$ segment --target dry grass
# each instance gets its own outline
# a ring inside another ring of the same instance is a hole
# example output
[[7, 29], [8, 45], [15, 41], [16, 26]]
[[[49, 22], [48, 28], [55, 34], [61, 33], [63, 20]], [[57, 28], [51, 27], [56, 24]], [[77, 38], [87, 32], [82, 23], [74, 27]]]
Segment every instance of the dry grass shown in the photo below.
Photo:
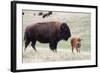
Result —
[[63, 61], [76, 60], [86, 60], [90, 59], [90, 53], [88, 52], [83, 52], [77, 53], [74, 51], [76, 53], [73, 54], [70, 49], [57, 49], [57, 53], [52, 52], [50, 49], [46, 48], [40, 48], [36, 49], [39, 51], [35, 52], [32, 48], [29, 48], [24, 52], [23, 57], [23, 63], [30, 63], [34, 62], [32, 63], [37, 62], [47, 62], [51, 61], [49, 62], [54, 61]]
[[[66, 43], [66, 41], [61, 41], [59, 42], [57, 47], [59, 48], [57, 49], [58, 51], [57, 53], [53, 53], [52, 50], [51, 52], [48, 46], [48, 44], [46, 44], [42, 45], [42, 44], [37, 42], [36, 45], [36, 49], [37, 47], [38, 52], [36, 52], [29, 46], [25, 52], [23, 54], [23, 62], [25, 63], [40, 62], [56, 61], [62, 61], [77, 60], [82, 60], [91, 59], [91, 32], [90, 34], [91, 30], [91, 14], [87, 13], [81, 13], [65, 12], [67, 13], [59, 12], [53, 12], [53, 14], [49, 17], [44, 18], [44, 19], [40, 16], [36, 16], [38, 15], [34, 16], [33, 13], [39, 14], [38, 13], [41, 11], [30, 11], [24, 10], [23, 13], [24, 11], [25, 15], [23, 15], [23, 34], [24, 36], [25, 27], [26, 29], [27, 25], [29, 25], [33, 23], [33, 24], [39, 22], [55, 21], [66, 22], [68, 25], [71, 31], [72, 36], [75, 35], [77, 35], [81, 37], [81, 39], [83, 39], [81, 43], [82, 44], [81, 48], [81, 52], [80, 54], [74, 53], [76, 54], [72, 54], [71, 50], [70, 41], [70, 37], [69, 39]], [[23, 48], [24, 46], [24, 40], [23, 42]]]

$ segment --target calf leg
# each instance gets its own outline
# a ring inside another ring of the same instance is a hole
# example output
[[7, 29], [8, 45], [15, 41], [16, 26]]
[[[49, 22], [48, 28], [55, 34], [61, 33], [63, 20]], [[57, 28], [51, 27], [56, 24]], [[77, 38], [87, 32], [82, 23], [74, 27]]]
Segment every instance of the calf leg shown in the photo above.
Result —
[[80, 49], [76, 48], [77, 53], [80, 51], [78, 50]]
[[74, 53], [74, 45], [71, 41], [72, 53]]
[[80, 47], [79, 49], [79, 54], [80, 52]]
[[74, 47], [72, 47], [72, 53], [74, 53]]
[[31, 45], [35, 51], [37, 51], [35, 47], [36, 41], [32, 41], [32, 44]]
[[78, 48], [78, 52], [80, 53], [80, 48]]

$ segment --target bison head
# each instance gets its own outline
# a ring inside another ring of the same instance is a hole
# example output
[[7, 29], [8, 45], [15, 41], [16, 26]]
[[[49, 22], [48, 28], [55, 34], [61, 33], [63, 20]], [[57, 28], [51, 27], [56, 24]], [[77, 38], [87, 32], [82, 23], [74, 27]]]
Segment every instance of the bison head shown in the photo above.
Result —
[[68, 40], [69, 37], [71, 37], [71, 33], [69, 27], [66, 23], [62, 23], [60, 27], [60, 28], [62, 39], [67, 40]]

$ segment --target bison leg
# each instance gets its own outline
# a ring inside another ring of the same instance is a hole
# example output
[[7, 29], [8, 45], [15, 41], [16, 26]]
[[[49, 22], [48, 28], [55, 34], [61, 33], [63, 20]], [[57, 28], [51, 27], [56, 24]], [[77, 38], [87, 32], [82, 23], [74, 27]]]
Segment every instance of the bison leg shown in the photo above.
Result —
[[74, 53], [74, 50], [73, 52], [74, 48], [73, 46], [72, 49], [72, 53]]
[[28, 39], [26, 42], [25, 40], [25, 51], [30, 42]]
[[79, 51], [78, 48], [76, 48], [78, 54]]
[[80, 48], [78, 48], [79, 52], [80, 54]]
[[35, 47], [36, 41], [32, 41], [32, 44], [31, 45], [35, 51], [37, 51]]
[[77, 52], [80, 53], [80, 48], [77, 48]]
[[49, 45], [51, 50], [54, 52], [57, 52], [57, 43], [51, 42]]

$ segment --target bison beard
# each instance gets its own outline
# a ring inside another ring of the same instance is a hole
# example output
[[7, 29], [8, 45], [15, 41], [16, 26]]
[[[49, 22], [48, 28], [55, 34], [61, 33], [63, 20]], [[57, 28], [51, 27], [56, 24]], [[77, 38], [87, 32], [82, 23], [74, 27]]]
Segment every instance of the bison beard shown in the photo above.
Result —
[[41, 43], [49, 43], [49, 46], [52, 51], [57, 52], [57, 43], [61, 40], [66, 40], [67, 41], [69, 37], [71, 37], [70, 29], [69, 28], [67, 24], [66, 23], [54, 22], [40, 22], [42, 23], [38, 23], [30, 25], [27, 26], [25, 32], [24, 36], [25, 44], [25, 50], [31, 41], [32, 42], [31, 46], [32, 46], [35, 51], [36, 51], [36, 50], [35, 46], [37, 40], [38, 41]]

